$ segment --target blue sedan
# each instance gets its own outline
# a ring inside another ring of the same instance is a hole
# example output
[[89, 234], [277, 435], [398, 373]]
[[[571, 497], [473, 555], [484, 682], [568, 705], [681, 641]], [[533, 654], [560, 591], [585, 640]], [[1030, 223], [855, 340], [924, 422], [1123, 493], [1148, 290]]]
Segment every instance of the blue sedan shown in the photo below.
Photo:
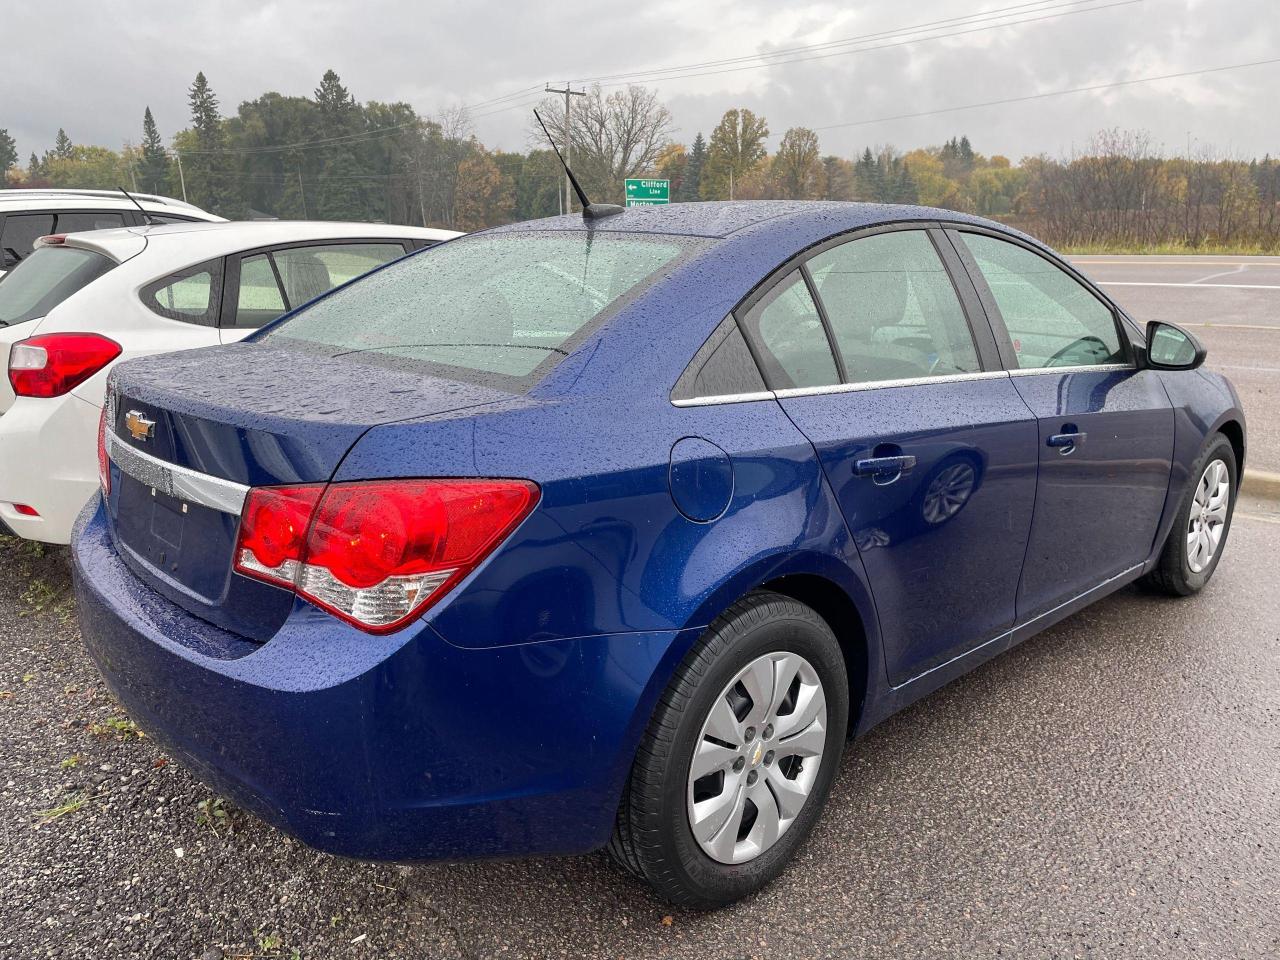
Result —
[[132, 361], [113, 373], [100, 443], [103, 496], [79, 521], [73, 553], [83, 637], [104, 675], [135, 720], [216, 789], [315, 847], [352, 857], [394, 860], [582, 853], [601, 848], [676, 904], [709, 909], [755, 891], [780, 873], [818, 820], [847, 741], [978, 664], [1134, 580], [1174, 596], [1203, 589], [1223, 554], [1245, 452], [1245, 419], [1231, 384], [1201, 367], [1205, 353], [1191, 334], [1167, 322], [1141, 326], [1050, 249], [999, 224], [942, 210], [860, 204], [743, 202], [649, 207], [593, 218], [564, 217], [483, 231], [397, 262], [314, 301], [240, 344]]

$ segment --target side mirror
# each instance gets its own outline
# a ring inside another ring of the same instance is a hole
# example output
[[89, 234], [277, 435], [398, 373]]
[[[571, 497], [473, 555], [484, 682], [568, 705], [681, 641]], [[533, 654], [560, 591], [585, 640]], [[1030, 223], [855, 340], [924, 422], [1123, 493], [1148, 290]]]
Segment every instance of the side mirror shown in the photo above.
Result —
[[1191, 333], [1176, 325], [1165, 321], [1150, 321], [1146, 327], [1145, 365], [1150, 368], [1168, 370], [1192, 370], [1202, 365], [1206, 357], [1207, 350]]

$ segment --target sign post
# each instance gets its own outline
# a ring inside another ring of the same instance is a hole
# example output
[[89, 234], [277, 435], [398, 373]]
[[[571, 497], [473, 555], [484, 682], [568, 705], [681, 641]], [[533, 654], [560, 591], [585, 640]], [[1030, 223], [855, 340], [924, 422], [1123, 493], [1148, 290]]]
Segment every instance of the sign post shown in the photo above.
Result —
[[664, 205], [670, 203], [670, 181], [666, 179], [637, 179], [627, 178], [625, 182], [625, 202], [627, 207], [650, 205]]

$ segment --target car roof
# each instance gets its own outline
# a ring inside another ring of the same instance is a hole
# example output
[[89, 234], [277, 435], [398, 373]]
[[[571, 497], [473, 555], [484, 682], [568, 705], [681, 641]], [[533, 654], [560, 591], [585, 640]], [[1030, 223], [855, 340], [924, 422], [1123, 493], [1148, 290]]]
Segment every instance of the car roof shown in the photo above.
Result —
[[631, 207], [618, 214], [589, 221], [577, 214], [554, 217], [500, 227], [488, 232], [520, 232], [536, 230], [580, 230], [588, 228], [601, 232], [672, 234], [724, 239], [769, 224], [779, 227], [830, 226], [829, 234], [833, 234], [881, 223], [932, 219], [981, 223], [1008, 231], [1003, 225], [953, 211], [913, 205], [836, 201], [804, 201], [757, 200], [753, 201], [708, 201]]
[[[137, 209], [132, 201], [118, 191], [103, 190], [44, 188], [19, 188], [0, 191], [0, 214], [29, 208], [46, 209]], [[144, 207], [156, 211], [218, 219], [195, 205], [176, 199], [152, 194], [132, 193], [132, 197]]]
[[323, 221], [236, 221], [217, 223], [186, 223], [118, 228], [67, 234], [65, 245], [100, 252], [118, 261], [129, 259], [146, 248], [150, 264], [157, 255], [181, 265], [189, 265], [211, 258], [256, 248], [290, 243], [350, 239], [369, 240], [410, 238], [439, 242], [457, 236], [458, 232], [431, 228], [357, 222]]

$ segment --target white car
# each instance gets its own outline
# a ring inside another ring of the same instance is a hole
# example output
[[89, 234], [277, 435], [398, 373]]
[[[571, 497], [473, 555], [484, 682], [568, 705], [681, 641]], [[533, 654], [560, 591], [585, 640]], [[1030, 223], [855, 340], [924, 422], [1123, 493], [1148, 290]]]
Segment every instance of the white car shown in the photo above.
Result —
[[0, 280], [0, 365], [7, 366], [9, 376], [0, 383], [0, 528], [32, 540], [68, 544], [74, 519], [97, 489], [96, 440], [107, 375], [114, 363], [137, 356], [235, 342], [289, 310], [377, 266], [457, 235], [454, 231], [360, 223], [259, 221], [138, 227], [43, 237], [30, 255]]
[[0, 189], [0, 276], [31, 253], [38, 238], [48, 235], [139, 225], [146, 223], [159, 224], [191, 222], [224, 222], [223, 219], [185, 202], [157, 195], [132, 193], [127, 196], [119, 191], [67, 189]]

